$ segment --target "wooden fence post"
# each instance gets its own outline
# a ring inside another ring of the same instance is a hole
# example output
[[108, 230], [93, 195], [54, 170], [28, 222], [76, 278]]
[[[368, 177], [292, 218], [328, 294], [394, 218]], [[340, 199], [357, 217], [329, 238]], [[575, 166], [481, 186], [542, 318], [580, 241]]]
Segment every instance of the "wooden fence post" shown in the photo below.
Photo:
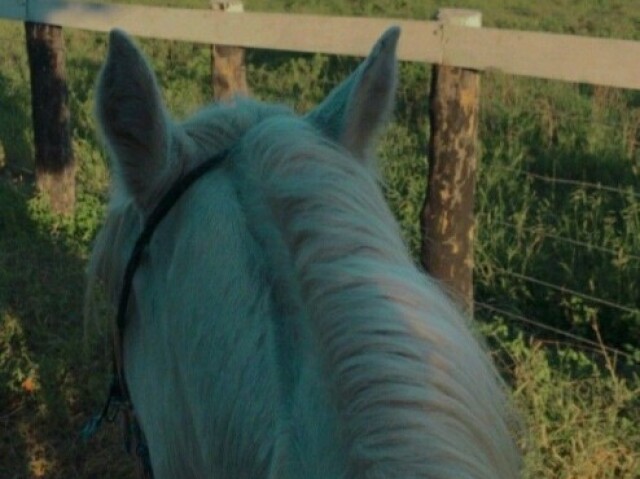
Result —
[[[430, 97], [430, 116], [429, 169], [427, 193], [421, 216], [423, 237], [421, 254], [422, 264], [431, 275], [440, 281], [454, 298], [472, 315], [473, 309], [473, 246], [475, 221], [474, 210], [475, 179], [477, 160], [477, 141], [480, 77], [479, 72], [443, 65], [434, 65]], [[476, 11], [449, 9], [441, 9], [437, 19], [443, 23], [443, 35], [446, 43], [446, 23], [472, 27], [481, 27], [481, 13]]]
[[52, 209], [58, 213], [69, 214], [73, 212], [75, 201], [75, 173], [76, 165], [72, 149], [70, 126], [70, 111], [68, 103], [68, 92], [65, 63], [65, 45], [61, 27], [44, 24], [25, 22], [25, 29], [31, 81], [33, 127], [35, 147], [35, 162], [36, 184], [39, 191], [48, 197]]
[[[248, 94], [248, 87], [246, 82], [245, 49], [233, 46], [217, 45], [212, 45], [211, 49], [212, 71], [212, 88], [215, 101], [228, 100], [237, 94]], [[244, 8], [241, 1], [233, 0], [228, 1], [212, 0], [211, 5], [213, 10], [231, 13], [243, 12]]]

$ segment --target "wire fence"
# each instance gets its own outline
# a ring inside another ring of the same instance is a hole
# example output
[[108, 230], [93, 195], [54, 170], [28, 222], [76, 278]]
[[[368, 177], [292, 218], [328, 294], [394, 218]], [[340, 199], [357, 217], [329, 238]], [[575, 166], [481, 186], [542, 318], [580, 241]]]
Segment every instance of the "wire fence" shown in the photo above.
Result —
[[[479, 201], [477, 218], [480, 249], [476, 264], [476, 284], [481, 286], [476, 308], [481, 314], [499, 315], [509, 322], [527, 327], [527, 333], [539, 339], [562, 338], [578, 347], [591, 348], [596, 353], [608, 352], [636, 360], [639, 343], [640, 320], [640, 110], [634, 93], [609, 88], [553, 84], [539, 80], [524, 80], [498, 75], [489, 81], [488, 91], [481, 106], [481, 138], [483, 149], [478, 182]], [[609, 345], [603, 345], [598, 323]]]

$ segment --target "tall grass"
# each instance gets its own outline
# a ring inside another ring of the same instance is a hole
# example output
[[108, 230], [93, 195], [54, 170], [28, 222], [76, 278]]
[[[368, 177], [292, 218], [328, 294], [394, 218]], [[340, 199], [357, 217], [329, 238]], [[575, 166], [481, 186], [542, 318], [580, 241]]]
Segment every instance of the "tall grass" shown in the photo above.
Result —
[[[482, 78], [480, 167], [477, 194], [476, 295], [478, 321], [513, 391], [529, 432], [524, 438], [527, 478], [636, 478], [640, 476], [640, 381], [638, 377], [640, 358], [640, 93], [485, 73]], [[108, 344], [100, 331], [84, 339], [80, 315], [84, 268], [89, 247], [102, 218], [108, 185], [108, 170], [93, 119], [93, 81], [106, 51], [106, 36], [66, 30], [74, 150], [79, 160], [77, 212], [73, 218], [55, 218], [33, 193], [28, 72], [21, 24], [0, 21], [0, 460], [0, 477], [133, 477], [130, 463], [122, 456], [118, 430], [109, 429], [86, 447], [76, 442], [76, 434], [88, 414], [100, 405], [108, 371]], [[385, 192], [414, 253], [419, 250], [420, 232], [418, 218], [424, 196], [427, 159], [429, 66], [402, 64], [397, 113], [379, 148]], [[455, 6], [483, 9], [484, 25], [640, 39], [640, 3], [623, 1], [561, 0], [532, 2], [524, 0], [459, 0]], [[253, 94], [267, 101], [286, 102], [302, 113], [312, 107], [358, 63], [352, 58], [253, 51], [248, 53], [248, 78]], [[170, 109], [180, 119], [211, 99], [209, 47], [144, 39], [142, 46], [153, 62]], [[246, 9], [427, 18], [451, 2], [398, 0], [350, 1], [252, 0]], [[208, 2], [199, 0], [133, 1], [126, 2], [207, 8]], [[553, 289], [530, 280], [553, 284]]]

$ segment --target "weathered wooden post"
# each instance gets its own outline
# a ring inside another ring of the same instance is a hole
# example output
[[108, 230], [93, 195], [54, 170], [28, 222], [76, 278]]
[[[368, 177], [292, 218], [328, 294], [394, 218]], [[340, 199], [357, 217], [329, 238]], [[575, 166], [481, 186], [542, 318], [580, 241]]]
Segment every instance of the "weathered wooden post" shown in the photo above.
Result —
[[[212, 72], [212, 84], [213, 94], [216, 101], [227, 100], [238, 94], [248, 94], [248, 87], [246, 82], [245, 49], [239, 47], [219, 45], [212, 45], [211, 50]], [[212, 0], [211, 7], [216, 11], [222, 11], [230, 13], [236, 13], [245, 11], [241, 1], [232, 0], [228, 1]]]
[[[474, 213], [475, 175], [476, 174], [480, 76], [478, 72], [444, 65], [434, 66], [430, 96], [430, 111], [431, 135], [429, 145], [429, 169], [427, 193], [421, 216], [423, 233], [421, 257], [423, 265], [430, 274], [442, 282], [451, 294], [469, 313], [473, 313], [473, 246], [475, 222]], [[441, 9], [438, 14], [438, 20], [443, 22], [446, 42], [446, 24], [473, 27], [481, 27], [481, 13], [476, 11], [449, 9]]]
[[68, 214], [72, 213], [75, 203], [75, 173], [76, 165], [72, 149], [70, 126], [70, 111], [68, 103], [68, 92], [65, 63], [65, 47], [62, 28], [57, 26], [26, 22], [25, 27], [31, 82], [33, 124], [35, 148], [35, 162], [36, 184], [39, 191], [48, 197], [53, 210], [59, 213]]

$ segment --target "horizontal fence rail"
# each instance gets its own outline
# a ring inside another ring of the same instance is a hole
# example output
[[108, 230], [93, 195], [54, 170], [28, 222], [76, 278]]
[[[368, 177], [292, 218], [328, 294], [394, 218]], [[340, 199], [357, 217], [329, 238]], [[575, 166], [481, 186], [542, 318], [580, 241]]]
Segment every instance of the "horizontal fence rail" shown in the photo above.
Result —
[[118, 27], [138, 36], [240, 47], [364, 56], [383, 30], [391, 25], [399, 25], [403, 31], [398, 53], [400, 60], [440, 64], [479, 70], [499, 71], [509, 74], [633, 89], [640, 89], [640, 42], [635, 41], [486, 28], [471, 28], [438, 22], [405, 20], [386, 18], [366, 18], [247, 12], [233, 14], [208, 10], [155, 7], [128, 5], [79, 3], [51, 0], [1, 0], [0, 17], [102, 32]]

